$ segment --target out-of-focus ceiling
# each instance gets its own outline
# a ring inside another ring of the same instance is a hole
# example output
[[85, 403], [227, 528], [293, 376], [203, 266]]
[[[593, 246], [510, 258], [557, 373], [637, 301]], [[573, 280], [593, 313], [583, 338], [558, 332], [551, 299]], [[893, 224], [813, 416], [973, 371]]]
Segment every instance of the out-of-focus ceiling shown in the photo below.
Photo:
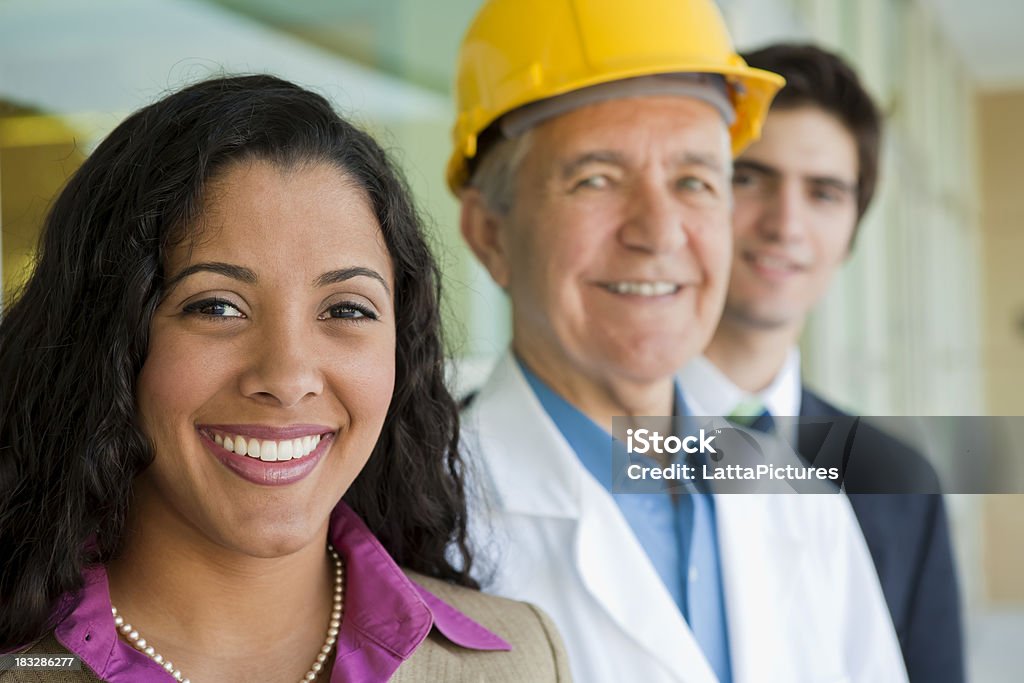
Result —
[[976, 83], [984, 90], [1024, 88], [1024, 0], [917, 0], [933, 9], [943, 29], [956, 46]]
[[448, 119], [450, 106], [446, 96], [347, 59], [335, 51], [325, 50], [258, 20], [237, 13], [213, 3], [194, 0], [5, 0], [0, 3], [0, 98], [53, 114], [110, 113], [115, 120], [183, 83], [221, 73], [270, 72], [315, 88], [332, 99], [344, 111], [355, 111], [376, 120], [387, 121], [414, 118]]
[[346, 57], [445, 94], [450, 90], [453, 70], [461, 37], [483, 0], [302, 0], [206, 0], [257, 20]]
[[[458, 44], [466, 25], [483, 0], [303, 0], [207, 0], [255, 18], [348, 57], [442, 92], [448, 90]], [[974, 81], [983, 89], [1024, 87], [1024, 4], [1024, 0], [898, 0], [918, 3], [934, 15], [963, 58]], [[741, 35], [748, 22], [744, 15], [759, 16], [758, 23], [780, 3], [769, 0], [717, 0], [738, 26]]]

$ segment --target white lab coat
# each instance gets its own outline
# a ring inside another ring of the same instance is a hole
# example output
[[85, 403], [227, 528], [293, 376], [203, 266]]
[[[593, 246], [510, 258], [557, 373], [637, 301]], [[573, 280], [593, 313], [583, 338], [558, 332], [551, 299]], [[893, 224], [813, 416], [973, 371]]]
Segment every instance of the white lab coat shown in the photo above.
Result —
[[[534, 603], [550, 613], [565, 639], [575, 679], [584, 683], [662, 682], [715, 683], [717, 679], [680, 612], [611, 496], [585, 469], [533, 393], [511, 354], [504, 356], [463, 417], [463, 437], [476, 493], [472, 501], [473, 531], [480, 554], [493, 565], [486, 591]], [[847, 500], [841, 495], [737, 494], [716, 496], [717, 524], [734, 683], [899, 683], [907, 681], [898, 643], [868, 552]]]

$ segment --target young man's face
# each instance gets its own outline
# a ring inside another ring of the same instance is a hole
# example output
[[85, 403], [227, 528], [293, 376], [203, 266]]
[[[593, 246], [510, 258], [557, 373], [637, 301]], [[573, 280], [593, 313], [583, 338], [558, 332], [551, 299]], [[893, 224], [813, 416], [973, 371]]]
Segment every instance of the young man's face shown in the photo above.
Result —
[[845, 259], [857, 220], [858, 158], [855, 139], [837, 118], [814, 106], [772, 111], [766, 119], [762, 137], [736, 161], [733, 182], [735, 205], [733, 217], [734, 257], [725, 314], [728, 321], [763, 329], [801, 328], [808, 313], [824, 294], [835, 273]]

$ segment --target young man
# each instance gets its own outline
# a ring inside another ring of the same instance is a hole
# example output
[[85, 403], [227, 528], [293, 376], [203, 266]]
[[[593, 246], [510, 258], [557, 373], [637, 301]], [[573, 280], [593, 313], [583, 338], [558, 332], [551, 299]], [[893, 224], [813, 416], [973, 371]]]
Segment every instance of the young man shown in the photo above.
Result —
[[[877, 108], [851, 68], [833, 54], [813, 46], [777, 45], [744, 55], [749, 64], [784, 75], [787, 84], [774, 101], [760, 139], [735, 160], [732, 272], [724, 315], [703, 357], [691, 362], [681, 374], [691, 409], [700, 414], [759, 416], [758, 423], [772, 425], [771, 416], [831, 417], [845, 415], [802, 384], [797, 344], [807, 318], [850, 253], [858, 227], [875, 190], [879, 158], [881, 122]], [[954, 683], [964, 680], [957, 584], [942, 496], [853, 493], [888, 489], [886, 478], [901, 476], [908, 480], [934, 480], [934, 471], [919, 455], [883, 433], [862, 425], [856, 436], [871, 446], [862, 450], [872, 461], [846, 482], [850, 500], [868, 544], [896, 627], [911, 682]], [[817, 454], [804, 433], [788, 435], [809, 460]]]
[[868, 553], [846, 500], [839, 496], [620, 494], [611, 489], [611, 417], [686, 413], [674, 373], [706, 346], [720, 315], [729, 278], [732, 153], [754, 139], [779, 81], [773, 74], [748, 68], [736, 54], [713, 0], [492, 0], [484, 4], [463, 42], [457, 86], [458, 113], [447, 180], [462, 202], [461, 230], [470, 247], [511, 300], [513, 344], [465, 413], [463, 437], [484, 492], [475, 505], [478, 528], [494, 531], [477, 542], [497, 546], [496, 577], [485, 589], [536, 603], [550, 613], [564, 636], [577, 680], [593, 682], [720, 683], [763, 681], [904, 681], [898, 645]]

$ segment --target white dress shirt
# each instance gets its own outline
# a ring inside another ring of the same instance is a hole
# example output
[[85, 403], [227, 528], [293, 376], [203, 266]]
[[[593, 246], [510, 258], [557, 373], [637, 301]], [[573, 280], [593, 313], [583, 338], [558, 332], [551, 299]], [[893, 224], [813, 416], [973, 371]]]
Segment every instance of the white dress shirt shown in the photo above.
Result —
[[[739, 387], [705, 356], [699, 356], [689, 363], [679, 374], [684, 396], [691, 414], [698, 416], [728, 417], [740, 403], [752, 395]], [[794, 346], [787, 354], [784, 364], [770, 384], [764, 390], [751, 394], [759, 399], [774, 417], [799, 417], [802, 391], [799, 348]], [[788, 439], [794, 434], [783, 434]], [[789, 428], [795, 427], [795, 423], [790, 423]]]

